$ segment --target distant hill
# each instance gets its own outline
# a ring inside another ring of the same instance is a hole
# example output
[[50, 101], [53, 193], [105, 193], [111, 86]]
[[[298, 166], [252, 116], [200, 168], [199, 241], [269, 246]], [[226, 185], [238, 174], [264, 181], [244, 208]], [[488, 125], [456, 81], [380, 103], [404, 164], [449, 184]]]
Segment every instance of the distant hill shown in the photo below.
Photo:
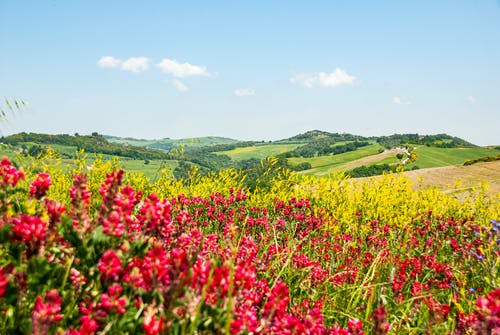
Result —
[[366, 140], [367, 138], [362, 136], [345, 133], [330, 133], [325, 131], [317, 130], [313, 130], [300, 134], [291, 137], [280, 141], [290, 141], [288, 142], [297, 141], [308, 141], [320, 139], [325, 138], [335, 141], [340, 142], [349, 141], [362, 140]]
[[463, 139], [445, 134], [428, 135], [414, 134], [396, 134], [388, 136], [369, 137], [345, 133], [334, 133], [318, 130], [312, 130], [285, 139], [274, 141], [243, 141], [222, 137], [213, 136], [188, 139], [172, 139], [167, 137], [159, 140], [150, 140], [94, 134], [73, 136], [66, 134], [54, 135], [30, 133], [21, 133], [0, 138], [0, 142], [9, 145], [3, 149], [5, 153], [21, 152], [26, 155], [37, 156], [49, 146], [63, 158], [73, 158], [77, 150], [82, 149], [86, 152], [126, 158], [130, 166], [134, 166], [138, 171], [166, 165], [175, 167], [174, 174], [187, 176], [190, 169], [194, 166], [204, 173], [229, 168], [251, 171], [255, 178], [262, 169], [261, 161], [273, 156], [277, 158], [280, 167], [294, 170], [306, 175], [322, 176], [337, 171], [347, 171], [351, 176], [376, 174], [382, 171], [394, 171], [399, 165], [407, 169], [427, 168], [465, 164], [466, 160], [473, 162], [498, 155], [500, 147], [479, 147]]
[[165, 152], [134, 146], [127, 146], [111, 143], [101, 135], [94, 133], [90, 136], [84, 135], [74, 135], [63, 134], [55, 135], [31, 133], [24, 132], [0, 138], [1, 143], [17, 146], [24, 150], [31, 151], [32, 154], [37, 154], [47, 146], [59, 146], [66, 147], [60, 153], [70, 156], [77, 150], [83, 149], [85, 152], [111, 155], [136, 159], [151, 159], [155, 160], [160, 159], [167, 159], [167, 155]]
[[168, 151], [175, 147], [178, 147], [182, 145], [186, 147], [200, 147], [231, 144], [238, 143], [238, 140], [223, 137], [211, 136], [191, 138], [177, 139], [165, 138], [157, 140], [152, 140], [136, 139], [128, 137], [125, 138], [107, 135], [103, 135], [109, 142], [124, 145], [130, 145], [147, 148]]
[[451, 136], [446, 134], [427, 135], [415, 134], [393, 134], [395, 135], [375, 137], [374, 138], [377, 142], [387, 148], [398, 146], [403, 146], [407, 144], [425, 145], [427, 146], [443, 148], [472, 147], [477, 146], [460, 138]]

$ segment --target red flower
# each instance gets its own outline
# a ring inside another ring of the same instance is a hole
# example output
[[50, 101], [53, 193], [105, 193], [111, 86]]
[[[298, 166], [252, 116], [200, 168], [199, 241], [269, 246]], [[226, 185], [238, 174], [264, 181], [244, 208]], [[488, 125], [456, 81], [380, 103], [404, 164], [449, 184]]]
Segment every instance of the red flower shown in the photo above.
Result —
[[6, 278], [4, 269], [0, 269], [0, 298], [3, 296], [7, 288], [9, 282], [10, 281]]
[[164, 325], [164, 321], [165, 321], [163, 316], [157, 318], [156, 313], [156, 308], [149, 306], [143, 318], [143, 327], [145, 335], [155, 335], [159, 334], [166, 328]]
[[37, 296], [35, 304], [32, 315], [33, 335], [43, 335], [48, 334], [49, 326], [55, 324], [63, 318], [63, 315], [58, 313], [61, 311], [61, 306], [62, 300], [57, 290], [53, 289], [45, 294], [45, 303], [40, 296]]
[[45, 239], [45, 235], [47, 226], [46, 222], [42, 221], [39, 217], [24, 214], [19, 218], [12, 219], [14, 225], [13, 230], [14, 234], [22, 240], [22, 242], [41, 241]]
[[101, 299], [102, 307], [108, 312], [113, 310], [120, 314], [125, 314], [125, 308], [127, 301], [125, 297], [119, 297], [123, 290], [122, 286], [119, 284], [114, 284], [108, 288], [108, 294], [105, 293], [101, 295]]
[[6, 157], [4, 157], [1, 162], [0, 165], [0, 185], [7, 184], [14, 186], [16, 185], [19, 179], [24, 179], [25, 177], [23, 171], [18, 170], [13, 166], [11, 164], [10, 160]]
[[117, 281], [122, 273], [121, 261], [114, 250], [110, 249], [110, 250], [105, 251], [98, 264], [98, 268], [101, 272], [101, 278], [105, 281]]
[[40, 173], [30, 186], [30, 197], [38, 199], [40, 199], [44, 196], [45, 196], [51, 184], [51, 178], [49, 174], [45, 173]]

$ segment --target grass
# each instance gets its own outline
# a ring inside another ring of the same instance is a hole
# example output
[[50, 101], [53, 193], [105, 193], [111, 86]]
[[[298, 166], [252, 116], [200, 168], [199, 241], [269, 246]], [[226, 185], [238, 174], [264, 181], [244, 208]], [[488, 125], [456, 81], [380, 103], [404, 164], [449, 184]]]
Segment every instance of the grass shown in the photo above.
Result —
[[145, 160], [137, 160], [131, 159], [129, 160], [121, 158], [120, 161], [121, 165], [125, 170], [133, 172], [141, 172], [145, 174], [150, 180], [156, 180], [160, 173], [161, 169], [166, 168], [173, 170], [177, 167], [177, 161], [171, 160], [164, 161], [154, 160], [150, 160], [149, 164], [145, 164]]
[[418, 156], [416, 162], [409, 164], [409, 167], [417, 166], [420, 168], [424, 168], [439, 167], [453, 165], [462, 165], [467, 160], [478, 158], [485, 156], [490, 156], [498, 154], [499, 150], [478, 147], [470, 148], [439, 148], [422, 146], [418, 146], [414, 148]]
[[[338, 155], [331, 155], [308, 158], [291, 158], [290, 163], [295, 164], [304, 162], [308, 162], [312, 165], [312, 169], [303, 172], [301, 174], [321, 176], [336, 171], [348, 170], [358, 166], [377, 164], [393, 164], [399, 161], [394, 155], [389, 156], [380, 154], [380, 160], [376, 156], [382, 147], [378, 144], [374, 144], [354, 151]], [[417, 166], [420, 168], [428, 168], [448, 166], [461, 165], [467, 160], [478, 158], [485, 156], [492, 156], [496, 155], [500, 152], [494, 149], [478, 147], [470, 148], [439, 148], [423, 146], [416, 146], [414, 151], [418, 154], [416, 162], [407, 165], [408, 169]]]
[[229, 151], [221, 151], [216, 154], [223, 154], [227, 155], [232, 159], [237, 161], [249, 159], [253, 158], [260, 159], [264, 159], [270, 156], [274, 156], [278, 154], [293, 150], [299, 146], [298, 144], [263, 144], [265, 145], [260, 145], [241, 148], [237, 148]]
[[298, 164], [304, 162], [308, 162], [312, 165], [312, 169], [304, 171], [303, 174], [310, 175], [320, 175], [328, 173], [334, 171], [337, 167], [355, 160], [370, 156], [377, 154], [382, 147], [378, 144], [374, 144], [361, 148], [357, 150], [337, 155], [333, 155], [321, 156], [309, 158], [289, 158], [290, 163], [294, 164]]

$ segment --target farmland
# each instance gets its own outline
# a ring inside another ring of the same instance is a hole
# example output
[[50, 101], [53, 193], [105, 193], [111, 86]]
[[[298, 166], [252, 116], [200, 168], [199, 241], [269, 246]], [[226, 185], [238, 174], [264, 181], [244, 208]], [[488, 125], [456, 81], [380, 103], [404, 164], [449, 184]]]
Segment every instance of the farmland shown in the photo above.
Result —
[[244, 160], [254, 158], [259, 159], [264, 159], [270, 156], [274, 156], [294, 149], [299, 145], [295, 144], [266, 144], [262, 145], [259, 145], [241, 148], [237, 148], [229, 151], [222, 151], [218, 154], [223, 154], [228, 156], [237, 161], [240, 160]]

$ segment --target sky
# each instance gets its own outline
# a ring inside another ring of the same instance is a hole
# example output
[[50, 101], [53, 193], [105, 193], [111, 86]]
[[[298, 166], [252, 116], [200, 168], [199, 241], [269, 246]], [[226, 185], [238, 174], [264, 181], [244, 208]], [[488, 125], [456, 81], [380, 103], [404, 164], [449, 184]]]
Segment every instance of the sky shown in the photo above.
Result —
[[0, 131], [4, 135], [25, 131], [56, 134], [93, 133], [149, 139], [221, 136], [244, 140], [277, 140], [315, 129], [371, 136], [405, 133], [433, 134], [444, 133], [463, 138], [479, 145], [500, 145], [500, 0], [376, 1], [371, 0], [305, 1], [209, 1], [121, 1], [0, 0], [0, 99], [24, 99], [29, 105], [0, 124]]

